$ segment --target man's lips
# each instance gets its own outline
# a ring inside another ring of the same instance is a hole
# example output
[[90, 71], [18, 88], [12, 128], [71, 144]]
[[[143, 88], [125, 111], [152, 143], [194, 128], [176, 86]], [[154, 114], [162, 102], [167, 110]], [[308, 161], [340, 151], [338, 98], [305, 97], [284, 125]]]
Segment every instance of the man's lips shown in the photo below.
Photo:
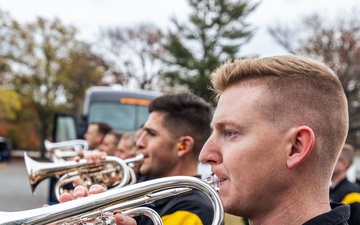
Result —
[[228, 180], [226, 179], [219, 179], [220, 185], [221, 185], [226, 181]]
[[146, 159], [144, 158], [149, 158], [149, 155], [141, 153], [143, 154], [143, 158]]
[[221, 173], [213, 171], [211, 172], [216, 175], [220, 183], [221, 183], [227, 180], [227, 177]]

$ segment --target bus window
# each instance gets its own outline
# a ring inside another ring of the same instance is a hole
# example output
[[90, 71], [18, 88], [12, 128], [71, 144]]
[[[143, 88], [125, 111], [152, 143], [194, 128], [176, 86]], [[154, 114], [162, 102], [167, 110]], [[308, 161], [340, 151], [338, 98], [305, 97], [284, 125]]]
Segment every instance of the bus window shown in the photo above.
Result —
[[148, 106], [140, 106], [142, 107], [138, 107], [138, 113], [139, 117], [138, 119], [139, 121], [137, 125], [136, 129], [143, 125], [146, 121], [148, 117], [149, 113], [148, 110]]
[[56, 129], [55, 134], [55, 142], [59, 142], [69, 140], [73, 140], [77, 138], [77, 132], [76, 128], [75, 119], [74, 117], [68, 115], [64, 115], [64, 116], [59, 115], [57, 116], [56, 117], [56, 124], [54, 129]]
[[88, 123], [92, 122], [99, 121], [105, 122], [112, 126], [115, 130], [126, 131], [132, 131], [137, 129], [141, 124], [145, 122], [148, 116], [148, 110], [147, 106], [127, 104], [120, 104], [117, 102], [92, 102], [89, 108], [89, 114]]

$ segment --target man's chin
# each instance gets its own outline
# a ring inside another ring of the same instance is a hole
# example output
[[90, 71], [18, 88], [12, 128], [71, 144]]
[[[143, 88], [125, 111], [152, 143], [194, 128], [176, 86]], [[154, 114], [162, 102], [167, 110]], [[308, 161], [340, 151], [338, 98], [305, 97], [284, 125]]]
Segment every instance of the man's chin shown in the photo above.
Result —
[[149, 170], [145, 167], [141, 166], [139, 171], [140, 171], [141, 174], [145, 176], [148, 176], [149, 174]]

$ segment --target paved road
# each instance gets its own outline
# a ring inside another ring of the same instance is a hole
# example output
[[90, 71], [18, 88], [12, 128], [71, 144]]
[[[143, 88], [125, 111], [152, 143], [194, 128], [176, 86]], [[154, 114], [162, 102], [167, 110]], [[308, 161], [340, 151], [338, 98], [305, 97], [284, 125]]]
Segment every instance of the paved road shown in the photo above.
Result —
[[9, 162], [0, 162], [0, 211], [10, 212], [19, 211], [37, 208], [42, 207], [43, 204], [47, 203], [47, 198], [49, 185], [49, 181], [47, 180], [42, 181], [37, 187], [34, 195], [32, 194], [24, 162], [21, 158], [14, 158]]

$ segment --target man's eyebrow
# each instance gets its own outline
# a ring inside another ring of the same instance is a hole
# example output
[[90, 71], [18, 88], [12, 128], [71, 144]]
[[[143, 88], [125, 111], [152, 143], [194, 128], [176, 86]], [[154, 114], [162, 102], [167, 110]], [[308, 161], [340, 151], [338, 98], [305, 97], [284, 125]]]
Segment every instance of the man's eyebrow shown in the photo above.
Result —
[[223, 128], [227, 125], [229, 125], [240, 126], [234, 122], [236, 121], [228, 120], [222, 120], [224, 121], [220, 121], [215, 123], [211, 123], [211, 128], [214, 129], [214, 128], [221, 129], [225, 129]]
[[215, 129], [222, 129], [225, 125], [225, 123], [223, 122], [218, 122], [214, 123], [211, 123], [211, 128], [213, 129], [217, 128]]
[[142, 131], [145, 131], [149, 133], [150, 132], [156, 132], [154, 129], [146, 127], [141, 128], [144, 130]]

